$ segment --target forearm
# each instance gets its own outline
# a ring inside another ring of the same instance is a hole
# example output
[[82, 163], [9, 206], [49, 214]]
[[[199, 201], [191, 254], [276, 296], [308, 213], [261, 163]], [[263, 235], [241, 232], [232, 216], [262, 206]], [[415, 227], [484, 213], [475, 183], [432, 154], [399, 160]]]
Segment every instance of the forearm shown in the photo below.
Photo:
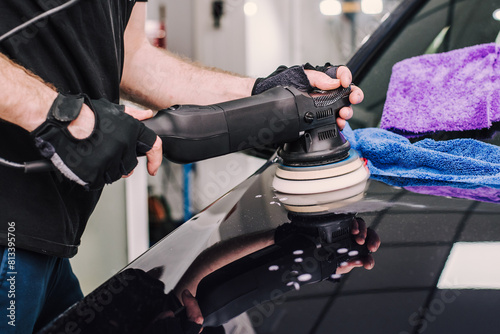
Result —
[[49, 109], [57, 95], [56, 91], [41, 79], [15, 63], [0, 53], [0, 86], [0, 118], [4, 120], [18, 125], [28, 131], [32, 131], [45, 120]]
[[168, 107], [175, 104], [197, 104], [204, 105], [250, 96], [255, 79], [243, 77], [216, 69], [208, 68], [181, 58], [167, 51], [145, 44], [133, 53], [126, 55], [124, 71], [121, 87], [124, 94], [131, 100], [156, 110]]
[[204, 277], [228, 264], [238, 260], [252, 253], [274, 244], [275, 229], [241, 236], [218, 243], [203, 251], [193, 262], [178, 282], [174, 289], [174, 293], [180, 298], [182, 292], [186, 289], [190, 290], [192, 294], [196, 294], [197, 287], [199, 283]]

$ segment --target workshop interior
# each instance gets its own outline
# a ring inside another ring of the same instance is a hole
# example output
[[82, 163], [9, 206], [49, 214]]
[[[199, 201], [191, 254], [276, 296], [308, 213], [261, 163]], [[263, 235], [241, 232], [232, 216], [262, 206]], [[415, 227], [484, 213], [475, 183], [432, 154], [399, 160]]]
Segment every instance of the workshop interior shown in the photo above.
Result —
[[[243, 75], [255, 77], [267, 76], [280, 65], [290, 66], [307, 62], [316, 65], [332, 62], [344, 65], [388, 14], [396, 8], [400, 0], [340, 2], [336, 1], [316, 1], [312, 4], [292, 0], [254, 1], [208, 1], [204, 0], [174, 1], [150, 0], [148, 4], [148, 17], [146, 28], [151, 43], [204, 64]], [[236, 153], [190, 164], [178, 164], [165, 159], [160, 172], [154, 177], [147, 176], [144, 160], [132, 177], [107, 186], [86, 230], [78, 254], [72, 261], [75, 272], [80, 279], [84, 293], [88, 293], [182, 223], [190, 218], [252, 174], [266, 162], [268, 155]], [[161, 80], [161, 73], [148, 74], [151, 80]]]
[[[164, 160], [158, 176], [149, 176], [143, 159], [132, 176], [105, 187], [104, 193], [89, 223], [77, 256], [70, 261], [86, 296], [80, 307], [94, 306], [116, 282], [128, 277], [134, 280], [123, 292], [104, 304], [111, 312], [96, 312], [97, 320], [87, 324], [78, 314], [79, 307], [68, 310], [44, 332], [64, 327], [65, 322], [76, 322], [85, 333], [106, 332], [108, 324], [118, 324], [121, 333], [132, 333], [165, 305], [177, 315], [186, 310], [179, 304], [181, 288], [194, 288], [207, 328], [224, 326], [226, 333], [465, 333], [478, 330], [478, 323], [486, 326], [483, 332], [493, 333], [500, 325], [496, 312], [500, 303], [500, 271], [490, 263], [498, 261], [499, 243], [500, 162], [499, 143], [500, 101], [499, 86], [500, 0], [486, 0], [149, 0], [146, 29], [151, 43], [204, 64], [246, 76], [264, 77], [281, 65], [334, 63], [347, 65], [353, 73], [353, 83], [364, 89], [365, 101], [353, 107], [355, 115], [342, 132], [334, 122], [337, 111], [348, 104], [349, 87], [331, 91], [302, 92], [290, 87], [278, 87], [251, 97], [207, 106], [175, 105], [145, 122], [173, 149], [164, 148]], [[373, 253], [353, 240], [351, 222], [361, 218], [382, 241], [380, 250]], [[373, 270], [344, 270], [349, 261], [373, 256], [376, 264]], [[149, 80], [161, 80], [161, 73], [144, 73]]]

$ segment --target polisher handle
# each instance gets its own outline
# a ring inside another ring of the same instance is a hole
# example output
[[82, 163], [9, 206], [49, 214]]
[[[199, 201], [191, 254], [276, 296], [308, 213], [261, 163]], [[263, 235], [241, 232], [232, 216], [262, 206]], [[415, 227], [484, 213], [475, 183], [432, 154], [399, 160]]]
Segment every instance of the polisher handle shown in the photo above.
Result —
[[163, 153], [166, 158], [174, 162], [183, 163], [188, 163], [218, 156], [251, 148], [261, 148], [269, 145], [282, 144], [297, 140], [306, 131], [327, 125], [335, 124], [338, 110], [348, 104], [348, 96], [351, 89], [342, 87], [333, 91], [316, 91], [309, 94], [298, 90], [292, 87], [276, 87], [258, 95], [207, 106], [189, 105], [179, 105], [166, 109], [160, 110], [156, 116], [152, 119], [143, 122], [159, 135], [163, 142]]
[[163, 153], [166, 158], [174, 162], [183, 163], [188, 163], [251, 148], [263, 147], [270, 144], [281, 143], [297, 139], [299, 135], [299, 124], [294, 95], [290, 90], [282, 87], [277, 87], [255, 96], [245, 98], [207, 106], [189, 105], [174, 106], [168, 109], [160, 110], [154, 118], [143, 122], [150, 128], [158, 134], [163, 142]]

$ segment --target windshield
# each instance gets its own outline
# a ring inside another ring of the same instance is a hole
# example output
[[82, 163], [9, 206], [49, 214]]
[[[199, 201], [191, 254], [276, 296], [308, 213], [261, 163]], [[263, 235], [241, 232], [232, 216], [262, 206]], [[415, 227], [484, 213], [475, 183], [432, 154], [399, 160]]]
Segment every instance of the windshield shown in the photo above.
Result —
[[[390, 45], [383, 47], [363, 74], [362, 78], [356, 83], [364, 90], [365, 98], [362, 104], [355, 107], [354, 118], [349, 122], [352, 128], [379, 127], [381, 118], [385, 102], [393, 65], [402, 60], [421, 55], [433, 53], [439, 53], [485, 43], [491, 43], [499, 40], [500, 21], [496, 20], [494, 15], [500, 6], [500, 1], [468, 0], [435, 0], [427, 2], [411, 20], [409, 24], [404, 25]], [[479, 138], [499, 145], [499, 140], [495, 134], [495, 130], [498, 130], [498, 123], [490, 129], [463, 133], [434, 134], [435, 139], [449, 139], [450, 136]]]

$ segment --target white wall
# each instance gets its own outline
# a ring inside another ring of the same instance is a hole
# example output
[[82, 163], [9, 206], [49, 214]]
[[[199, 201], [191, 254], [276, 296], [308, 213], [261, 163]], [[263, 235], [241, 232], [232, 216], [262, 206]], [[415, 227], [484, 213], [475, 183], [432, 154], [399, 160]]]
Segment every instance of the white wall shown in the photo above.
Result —
[[158, 9], [160, 5], [166, 6], [167, 40], [167, 47], [176, 53], [190, 58], [194, 58], [194, 31], [193, 22], [194, 13], [193, 0], [148, 0], [148, 19], [153, 20], [159, 20], [159, 14]]
[[201, 0], [194, 0], [194, 19], [193, 23], [194, 27], [194, 59], [205, 65], [217, 67], [222, 69], [240, 74], [246, 74], [245, 31], [245, 17], [243, 11], [243, 7], [244, 1], [237, 0], [227, 1], [224, 2], [224, 13], [221, 19], [219, 28], [215, 28], [213, 22], [211, 5], [213, 1]]
[[290, 36], [293, 28], [290, 21], [290, 11], [289, 0], [277, 0], [273, 1], [265, 0], [252, 0], [257, 6], [257, 14], [246, 18], [246, 45], [248, 57], [247, 64], [247, 73], [251, 76], [257, 77], [262, 76], [266, 76], [273, 72], [280, 65], [291, 65], [292, 61], [292, 52], [290, 40]]
[[78, 253], [71, 261], [75, 274], [79, 278], [84, 294], [87, 294], [126, 265], [127, 261], [127, 244], [126, 221], [125, 198], [125, 181], [121, 180], [113, 184], [105, 187], [101, 199], [96, 208], [87, 226], [82, 238]]

